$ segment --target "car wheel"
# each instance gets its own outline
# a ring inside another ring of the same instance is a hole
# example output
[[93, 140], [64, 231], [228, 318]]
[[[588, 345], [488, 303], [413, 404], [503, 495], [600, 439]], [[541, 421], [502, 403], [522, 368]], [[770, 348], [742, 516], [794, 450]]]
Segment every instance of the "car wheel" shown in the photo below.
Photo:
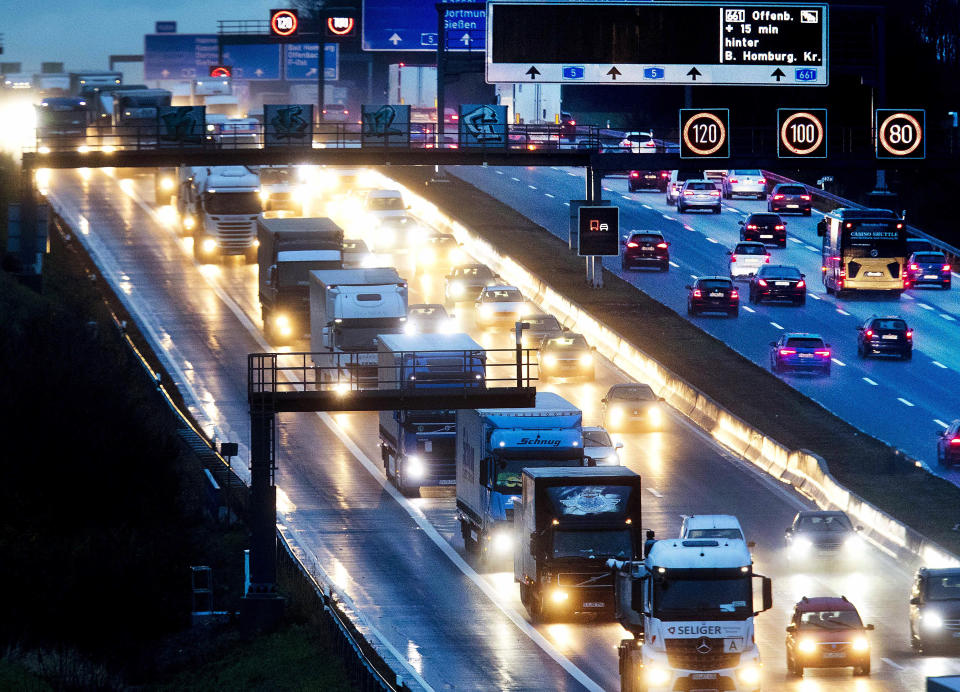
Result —
[[951, 288], [951, 282], [947, 282], [942, 285], [943, 290], [950, 290]]
[[681, 214], [686, 213], [686, 208], [682, 205], [678, 204], [676, 208], [677, 208], [677, 212]]
[[687, 312], [688, 316], [693, 316], [695, 313], [691, 304], [688, 302], [687, 308]]
[[777, 244], [777, 247], [780, 249], [785, 249], [787, 245], [786, 240], [783, 241]]
[[857, 354], [859, 358], [864, 359], [868, 356], [867, 355], [864, 346], [860, 343], [858, 343], [857, 350]]
[[713, 213], [716, 214], [720, 214], [722, 210], [722, 207], [719, 205], [713, 209]]
[[938, 444], [937, 453], [937, 466], [944, 466], [945, 464], [944, 456], [943, 451]]
[[871, 671], [871, 666], [868, 660], [864, 665], [858, 667], [854, 667], [853, 676], [869, 676]]
[[771, 357], [771, 371], [775, 373], [780, 373], [780, 368], [778, 360], [775, 357]]
[[831, 367], [832, 366], [828, 365], [823, 369], [823, 373], [826, 377], [831, 375]]

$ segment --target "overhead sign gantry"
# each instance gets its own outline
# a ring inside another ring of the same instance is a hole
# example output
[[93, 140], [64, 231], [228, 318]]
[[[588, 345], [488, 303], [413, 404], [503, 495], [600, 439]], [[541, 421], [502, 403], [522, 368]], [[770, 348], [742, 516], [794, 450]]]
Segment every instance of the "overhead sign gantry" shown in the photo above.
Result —
[[737, 3], [620, 2], [513, 2], [493, 0], [487, 6], [486, 79], [488, 83], [533, 81], [578, 84], [715, 84], [719, 85], [822, 86], [828, 84], [828, 9], [826, 4]]

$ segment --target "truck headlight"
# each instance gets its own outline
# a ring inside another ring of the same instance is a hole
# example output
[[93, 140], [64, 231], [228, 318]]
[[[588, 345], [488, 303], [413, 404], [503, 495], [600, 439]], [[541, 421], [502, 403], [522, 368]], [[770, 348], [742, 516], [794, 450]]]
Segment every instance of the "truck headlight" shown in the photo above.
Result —
[[165, 191], [172, 191], [174, 188], [174, 182], [172, 178], [168, 177], [161, 178], [160, 185], [161, 189]]
[[550, 367], [556, 366], [557, 362], [557, 357], [552, 354], [547, 354], [544, 358], [544, 364]]
[[563, 603], [567, 601], [569, 597], [568, 593], [562, 589], [554, 589], [551, 593], [550, 597], [552, 602], [558, 604]]
[[647, 408], [647, 415], [649, 423], [657, 426], [661, 424], [663, 415], [660, 406], [652, 405]]
[[191, 215], [186, 215], [183, 219], [183, 225], [186, 230], [191, 230], [195, 227], [196, 223], [195, 219]]
[[737, 670], [737, 676], [741, 682], [747, 685], [755, 685], [760, 681], [761, 675], [760, 667], [755, 664], [746, 664]]
[[481, 317], [486, 318], [490, 318], [493, 313], [493, 309], [491, 305], [487, 304], [482, 304], [479, 308], [479, 312]]
[[644, 677], [647, 684], [651, 686], [662, 686], [668, 684], [671, 678], [671, 674], [669, 670], [662, 666], [656, 665], [651, 665], [645, 669]]
[[404, 326], [404, 333], [410, 335], [414, 335], [418, 332], [416, 323], [412, 321], [408, 321]]
[[845, 540], [844, 545], [844, 549], [849, 552], [855, 554], [859, 554], [863, 552], [865, 547], [864, 541], [858, 535], [852, 535]]
[[425, 471], [425, 467], [422, 459], [418, 456], [413, 455], [406, 457], [405, 464], [405, 472], [408, 477], [412, 479], [421, 479], [424, 475]]
[[495, 553], [500, 554], [506, 554], [512, 552], [514, 543], [512, 535], [507, 531], [501, 531], [494, 534], [492, 538], [492, 548]]
[[266, 190], [262, 190], [258, 193], [262, 204], [266, 204], [270, 198], [270, 192]]
[[208, 238], [203, 240], [202, 247], [203, 252], [210, 253], [217, 249], [217, 245], [216, 241], [212, 238]]
[[814, 653], [817, 649], [817, 641], [809, 637], [805, 637], [800, 640], [798, 644], [798, 648], [800, 652], [809, 654], [810, 653]]
[[924, 629], [936, 631], [941, 629], [943, 626], [943, 619], [937, 612], [931, 611], [926, 611], [921, 614], [921, 624]]
[[433, 265], [436, 261], [436, 254], [434, 250], [430, 249], [426, 249], [421, 252], [420, 257], [420, 261], [425, 265]]
[[450, 292], [452, 296], [457, 297], [461, 297], [465, 291], [465, 287], [462, 281], [455, 281], [450, 284]]
[[276, 328], [282, 336], [286, 337], [291, 335], [292, 331], [292, 327], [291, 322], [288, 316], [284, 314], [280, 314], [275, 317], [274, 324]]
[[624, 411], [622, 407], [616, 405], [611, 408], [609, 414], [612, 422], [615, 423], [621, 422], [624, 416]]
[[579, 364], [582, 366], [590, 366], [593, 362], [593, 358], [591, 354], [584, 354], [579, 357]]
[[859, 636], [854, 638], [853, 643], [853, 650], [860, 652], [864, 652], [869, 650], [869, 643], [868, 639], [864, 636]]

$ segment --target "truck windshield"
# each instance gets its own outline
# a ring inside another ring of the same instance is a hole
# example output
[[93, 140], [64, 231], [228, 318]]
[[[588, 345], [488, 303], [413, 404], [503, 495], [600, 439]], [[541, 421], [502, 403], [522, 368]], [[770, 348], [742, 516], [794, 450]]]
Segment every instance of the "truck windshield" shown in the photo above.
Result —
[[752, 614], [752, 584], [750, 575], [742, 575], [729, 578], [676, 578], [668, 577], [654, 580], [653, 587], [654, 615], [661, 619], [683, 620], [690, 619], [741, 619]]
[[303, 261], [283, 262], [278, 264], [279, 272], [279, 285], [282, 287], [289, 287], [300, 286], [307, 287], [309, 284], [309, 272], [313, 270], [338, 269], [341, 263], [336, 259], [332, 259], [328, 261], [315, 260], [313, 261]]
[[632, 553], [631, 533], [626, 529], [616, 529], [614, 530], [563, 531], [555, 531], [553, 535], [553, 543], [552, 556], [556, 558], [577, 557], [597, 559], [615, 558], [620, 559], [631, 559]]
[[554, 467], [581, 466], [583, 462], [582, 457], [570, 458], [561, 458], [564, 454], [572, 455], [572, 451], [556, 451], [557, 458], [549, 458], [547, 453], [542, 450], [537, 450], [537, 455], [515, 460], [506, 460], [500, 459], [495, 462], [495, 466], [493, 490], [506, 495], [520, 495], [522, 487], [522, 469], [536, 467]]
[[224, 192], [208, 193], [204, 198], [204, 208], [207, 213], [213, 215], [255, 215], [261, 212], [261, 203], [257, 191], [247, 192]]
[[259, 175], [261, 184], [275, 185], [284, 184], [288, 184], [292, 182], [292, 173], [290, 169], [284, 168], [260, 168]]

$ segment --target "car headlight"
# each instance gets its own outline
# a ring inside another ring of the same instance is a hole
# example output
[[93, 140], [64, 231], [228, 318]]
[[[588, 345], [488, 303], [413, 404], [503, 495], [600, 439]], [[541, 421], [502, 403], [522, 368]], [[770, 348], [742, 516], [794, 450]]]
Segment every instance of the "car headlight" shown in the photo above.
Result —
[[288, 316], [282, 314], [275, 317], [274, 322], [275, 326], [282, 336], [290, 336], [292, 332], [292, 325]]
[[378, 247], [385, 248], [390, 248], [394, 246], [396, 242], [396, 233], [394, 229], [388, 227], [384, 227], [379, 229], [376, 243]]
[[492, 543], [491, 547], [496, 554], [506, 554], [512, 552], [514, 543], [513, 538], [509, 531], [504, 530], [495, 533], [492, 538]]
[[481, 316], [485, 318], [489, 318], [493, 313], [493, 307], [488, 304], [482, 304], [479, 308], [479, 312]]
[[196, 224], [195, 220], [192, 216], [188, 215], [183, 218], [183, 225], [186, 230], [192, 230]]
[[604, 463], [607, 465], [619, 465], [620, 461], [619, 457], [617, 453], [613, 453], [604, 459]]
[[266, 204], [270, 198], [270, 192], [266, 190], [262, 190], [258, 193], [262, 204]]
[[857, 535], [852, 535], [845, 540], [844, 545], [845, 550], [855, 554], [863, 553], [865, 547], [864, 541]]
[[294, 193], [294, 197], [296, 201], [302, 204], [308, 202], [311, 196], [311, 192], [308, 185], [304, 184], [297, 187]]
[[613, 406], [610, 410], [609, 414], [612, 421], [614, 422], [618, 422], [622, 420], [624, 416], [624, 409], [620, 406]]
[[168, 177], [161, 178], [160, 185], [161, 189], [165, 191], [170, 191], [174, 189], [174, 183], [173, 179]]
[[425, 472], [425, 465], [420, 457], [413, 455], [406, 457], [405, 463], [405, 474], [412, 479], [419, 479], [423, 477]]
[[593, 362], [593, 358], [591, 354], [584, 354], [579, 357], [579, 364], [582, 366], [590, 366]]
[[805, 637], [800, 640], [798, 644], [798, 648], [800, 652], [805, 653], [814, 653], [817, 649], [817, 641], [809, 637]]
[[549, 367], [556, 366], [557, 362], [557, 357], [552, 354], [547, 354], [544, 358], [544, 364]]
[[647, 667], [644, 673], [644, 677], [647, 684], [651, 686], [662, 686], [668, 684], [671, 678], [671, 673], [667, 668], [657, 665], [652, 665]]
[[812, 550], [813, 544], [810, 540], [804, 537], [796, 537], [792, 542], [791, 549], [794, 554], [805, 554]]
[[450, 294], [456, 297], [462, 296], [465, 292], [465, 287], [462, 281], [453, 281], [450, 286]]
[[853, 641], [853, 648], [855, 651], [862, 652], [870, 650], [869, 643], [868, 639], [864, 636], [856, 636]]
[[760, 666], [753, 664], [746, 664], [738, 669], [736, 672], [738, 679], [743, 683], [747, 685], [755, 685], [761, 680], [761, 671]]
[[649, 423], [653, 425], [660, 425], [662, 421], [662, 412], [659, 406], [652, 405], [647, 408], [647, 415]]
[[551, 593], [551, 599], [553, 602], [558, 604], [567, 601], [569, 597], [568, 593], [562, 589], [554, 589]]
[[404, 332], [409, 335], [413, 335], [417, 333], [417, 326], [415, 322], [409, 321], [404, 325]]
[[921, 614], [921, 624], [925, 630], [940, 630], [943, 626], [943, 620], [939, 613], [932, 611], [926, 611]]
[[208, 253], [213, 252], [217, 246], [216, 239], [208, 238], [203, 241], [202, 246], [202, 251]]

